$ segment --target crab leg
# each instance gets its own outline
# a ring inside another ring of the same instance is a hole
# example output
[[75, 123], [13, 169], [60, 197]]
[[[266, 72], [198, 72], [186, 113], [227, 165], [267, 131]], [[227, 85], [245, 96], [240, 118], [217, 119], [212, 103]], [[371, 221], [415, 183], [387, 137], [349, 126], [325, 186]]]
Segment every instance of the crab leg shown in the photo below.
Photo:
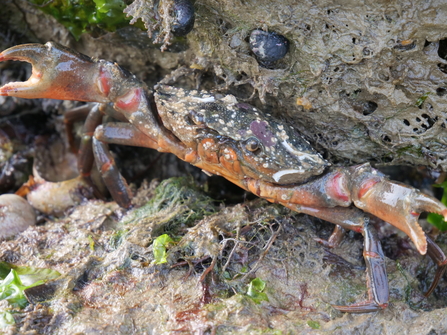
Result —
[[98, 70], [98, 65], [87, 57], [54, 43], [50, 42], [44, 45], [38, 44], [26, 44], [13, 47], [6, 50], [0, 53], [0, 61], [13, 60], [28, 62], [32, 64], [32, 76], [25, 82], [14, 82], [4, 85], [0, 90], [0, 95], [5, 96], [12, 96], [29, 99], [38, 98], [46, 98], [64, 100], [91, 101], [100, 102], [108, 102], [105, 85], [99, 86], [95, 84], [98, 80], [105, 82], [99, 76], [107, 77], [107, 75]]
[[[367, 224], [366, 219], [360, 209], [372, 214], [393, 225], [407, 234], [412, 240], [421, 255], [426, 253], [437, 263], [438, 267], [434, 280], [425, 295], [430, 295], [437, 285], [439, 280], [447, 269], [447, 258], [442, 251], [432, 240], [427, 237], [418, 223], [418, 219], [421, 212], [431, 212], [443, 215], [447, 221], [447, 208], [439, 201], [422, 193], [418, 190], [400, 183], [389, 181], [383, 174], [365, 164], [348, 168], [336, 169], [319, 179], [304, 185], [294, 186], [281, 186], [262, 181], [250, 179], [245, 181], [244, 186], [251, 192], [272, 202], [277, 202], [295, 211], [311, 215], [333, 223], [340, 227], [363, 233], [365, 239], [364, 256], [367, 267], [367, 282], [369, 299], [365, 302], [348, 306], [333, 306], [342, 311], [356, 313], [370, 312], [387, 307], [388, 298], [388, 285], [386, 281], [386, 272], [383, 260], [383, 254], [378, 240]], [[354, 203], [356, 208], [348, 207]]]
[[[246, 181], [246, 188], [255, 194], [272, 202], [276, 202], [299, 212], [301, 207], [320, 208], [347, 207], [353, 204], [358, 208], [376, 216], [398, 228], [408, 235], [415, 245], [418, 251], [422, 254], [427, 253], [427, 242], [425, 234], [418, 223], [419, 215], [423, 212], [430, 212], [440, 214], [447, 220], [447, 208], [436, 199], [422, 193], [418, 190], [403, 184], [386, 179], [384, 175], [372, 168], [367, 164], [356, 166], [336, 169], [317, 180], [300, 186], [276, 185], [261, 181], [251, 180]], [[335, 211], [333, 216], [328, 215], [327, 221], [340, 224]]]
[[81, 106], [80, 106], [67, 111], [64, 114], [64, 120], [66, 135], [67, 133], [69, 147], [74, 154], [78, 153], [79, 148], [77, 147], [73, 131], [74, 129], [74, 123], [80, 121], [85, 121], [92, 107], [90, 104], [86, 104]]
[[94, 133], [94, 136], [97, 140], [111, 144], [116, 144], [130, 146], [134, 146], [150, 148], [157, 150], [162, 150], [157, 142], [148, 137], [132, 125], [128, 123], [110, 122], [103, 125], [97, 127]]
[[380, 242], [374, 229], [369, 224], [369, 220], [362, 211], [354, 207], [317, 208], [313, 208], [296, 205], [290, 205], [289, 208], [296, 211], [314, 216], [336, 224], [336, 229], [328, 241], [324, 241], [326, 245], [332, 246], [332, 243], [337, 244], [343, 236], [346, 228], [361, 233], [364, 237], [364, 246], [363, 255], [366, 265], [366, 272], [368, 295], [368, 300], [347, 306], [332, 305], [333, 307], [343, 312], [358, 313], [366, 313], [375, 311], [386, 308], [388, 304], [389, 294], [388, 282], [383, 253]]
[[91, 109], [84, 123], [78, 158], [78, 169], [80, 174], [85, 178], [89, 178], [94, 161], [94, 157], [92, 145], [92, 138], [95, 130], [102, 122], [103, 115], [100, 111], [99, 104], [95, 104]]
[[331, 235], [328, 240], [321, 239], [319, 238], [315, 238], [316, 241], [325, 246], [329, 248], [335, 248], [339, 246], [345, 235], [346, 231], [346, 229], [341, 226], [337, 224], [334, 229], [333, 233]]
[[96, 127], [93, 138], [93, 151], [96, 163], [104, 181], [115, 201], [121, 206], [127, 208], [131, 207], [131, 192], [127, 183], [120, 173], [113, 157], [110, 153], [108, 147], [108, 143], [122, 144], [124, 145], [146, 147], [154, 149], [160, 149], [158, 143], [152, 140], [132, 125], [127, 123], [106, 123], [108, 124]]
[[70, 100], [105, 103], [111, 103], [116, 110], [145, 134], [156, 141], [161, 137], [167, 136], [172, 137], [166, 129], [159, 124], [151, 110], [148, 100], [150, 93], [143, 82], [114, 63], [102, 60], [95, 60], [53, 42], [49, 42], [44, 45], [38, 44], [26, 44], [10, 48], [0, 53], [0, 61], [13, 60], [23, 61], [31, 63], [33, 68], [31, 77], [26, 82], [15, 82], [9, 83], [0, 88], [0, 95], [24, 98], [47, 98], [63, 100]]
[[365, 224], [363, 233], [364, 239], [364, 249], [363, 254], [366, 265], [368, 293], [368, 300], [347, 306], [341, 306], [333, 305], [333, 307], [343, 312], [358, 313], [364, 313], [373, 312], [387, 307], [389, 298], [389, 289], [384, 257], [380, 242], [374, 229], [367, 224]]
[[[145, 84], [138, 80], [135, 76], [120, 68], [117, 64], [102, 60], [95, 60], [55, 43], [49, 42], [44, 45], [38, 44], [26, 44], [10, 48], [0, 53], [0, 61], [15, 60], [28, 62], [32, 64], [32, 75], [27, 81], [9, 83], [0, 88], [0, 95], [24, 98], [46, 98], [94, 102], [101, 103], [92, 109], [88, 116], [81, 145], [81, 155], [78, 163], [83, 176], [88, 177], [93, 163], [91, 142], [95, 144], [93, 150], [100, 171], [113, 197], [120, 205], [128, 207], [130, 203], [130, 194], [127, 184], [117, 170], [112, 156], [107, 152], [107, 141], [92, 141], [93, 130], [101, 123], [102, 113], [110, 114], [120, 120], [127, 120], [138, 136], [139, 142], [161, 151], [169, 151], [184, 159], [188, 152], [185, 146], [157, 121], [151, 109], [149, 101], [151, 94], [147, 89]], [[126, 142], [131, 145], [135, 145], [133, 140], [128, 138]], [[112, 104], [113, 110], [105, 108], [107, 104]], [[118, 186], [112, 178], [118, 178]], [[146, 136], [146, 140], [141, 139]]]
[[427, 298], [434, 290], [438, 284], [439, 280], [441, 279], [445, 272], [447, 268], [447, 258], [443, 252], [435, 242], [431, 240], [428, 236], [426, 236], [428, 245], [427, 253], [430, 257], [437, 265], [438, 267], [436, 272], [435, 277], [430, 287], [425, 294]]
[[427, 253], [427, 242], [425, 234], [418, 223], [419, 216], [423, 212], [428, 212], [441, 214], [447, 222], [447, 208], [441, 202], [434, 198], [424, 194], [418, 190], [403, 184], [386, 179], [384, 175], [373, 169], [368, 164], [364, 164], [350, 168], [351, 174], [350, 189], [352, 200], [356, 207], [374, 215], [391, 224], [401, 230], [408, 235], [415, 245], [418, 251], [422, 254]]

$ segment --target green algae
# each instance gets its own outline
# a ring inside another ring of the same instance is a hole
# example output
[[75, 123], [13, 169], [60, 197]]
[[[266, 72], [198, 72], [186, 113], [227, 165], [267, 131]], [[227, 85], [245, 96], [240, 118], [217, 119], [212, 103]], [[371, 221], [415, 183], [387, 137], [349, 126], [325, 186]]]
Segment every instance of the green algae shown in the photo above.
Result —
[[88, 32], [92, 32], [98, 28], [107, 31], [114, 31], [118, 28], [127, 26], [130, 21], [123, 12], [126, 5], [125, 1], [117, 0], [106, 1], [104, 0], [57, 0], [53, 1], [41, 0], [31, 0], [30, 2], [37, 6], [43, 12], [52, 16], [67, 28], [78, 41], [82, 33]]

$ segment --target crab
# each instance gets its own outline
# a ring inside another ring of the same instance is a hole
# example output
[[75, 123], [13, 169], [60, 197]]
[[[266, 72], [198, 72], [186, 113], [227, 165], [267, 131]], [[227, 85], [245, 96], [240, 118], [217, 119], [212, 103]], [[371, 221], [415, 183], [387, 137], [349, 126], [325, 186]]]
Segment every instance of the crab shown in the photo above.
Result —
[[[431, 294], [446, 270], [447, 259], [443, 252], [424, 232], [417, 221], [422, 212], [439, 213], [447, 220], [447, 208], [438, 200], [404, 184], [391, 181], [367, 163], [350, 167], [333, 167], [301, 136], [290, 126], [248, 104], [239, 102], [233, 95], [211, 94], [205, 91], [188, 90], [158, 84], [152, 92], [142, 81], [112, 62], [93, 59], [55, 43], [28, 44], [12, 47], [0, 53], [0, 61], [13, 60], [29, 62], [33, 68], [31, 77], [25, 82], [11, 82], [0, 88], [0, 95], [24, 98], [46, 98], [95, 102], [86, 119], [79, 157], [79, 168], [81, 175], [88, 179], [94, 160], [114, 200], [121, 206], [127, 208], [131, 207], [131, 191], [118, 170], [108, 148], [109, 143], [152, 148], [162, 152], [169, 152], [209, 174], [220, 175], [242, 188], [271, 202], [281, 204], [299, 213], [305, 213], [330, 222], [336, 225], [334, 232], [325, 244], [333, 248], [339, 243], [346, 229], [363, 234], [368, 293], [368, 300], [350, 305], [333, 307], [343, 312], [359, 313], [372, 312], [388, 307], [389, 293], [384, 257], [379, 240], [365, 212], [384, 220], [407, 234], [420, 254], [428, 254], [438, 266], [433, 282], [425, 295]], [[120, 122], [102, 123], [103, 114], [109, 114]]]

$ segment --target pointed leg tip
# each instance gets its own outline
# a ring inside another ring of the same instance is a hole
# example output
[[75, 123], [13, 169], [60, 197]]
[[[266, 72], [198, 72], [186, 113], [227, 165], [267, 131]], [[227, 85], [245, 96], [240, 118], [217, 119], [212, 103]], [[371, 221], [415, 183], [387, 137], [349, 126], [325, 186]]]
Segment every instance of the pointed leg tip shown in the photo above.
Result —
[[15, 59], [9, 55], [8, 54], [6, 49], [4, 52], [0, 53], [0, 62], [8, 61], [13, 60], [17, 60]]
[[1, 87], [0, 90], [0, 96], [10, 96], [9, 92], [10, 92], [13, 90], [9, 87], [3, 86], [5, 87]]
[[7, 49], [0, 53], [0, 62], [9, 61], [28, 61], [25, 59], [21, 59], [24, 57], [17, 52], [13, 51], [11, 51], [12, 48], [9, 49]]
[[358, 303], [346, 306], [336, 305], [332, 305], [332, 307], [342, 312], [351, 313], [368, 313], [375, 312], [386, 309], [388, 307], [388, 303], [380, 303], [380, 304], [373, 301], [367, 301], [359, 303]]
[[423, 239], [422, 237], [412, 238], [410, 235], [410, 237], [415, 245], [416, 247], [416, 248], [421, 255], [425, 255], [427, 252], [427, 242], [425, 237], [425, 235]]
[[7, 54], [7, 51], [8, 49], [0, 53], [0, 62], [6, 61], [11, 59], [10, 58]]
[[30, 84], [29, 86], [29, 81], [25, 81], [27, 82], [15, 82], [9, 83], [0, 88], [0, 96], [10, 96], [22, 98], [35, 98], [35, 96], [29, 95], [33, 91], [28, 89], [32, 86]]

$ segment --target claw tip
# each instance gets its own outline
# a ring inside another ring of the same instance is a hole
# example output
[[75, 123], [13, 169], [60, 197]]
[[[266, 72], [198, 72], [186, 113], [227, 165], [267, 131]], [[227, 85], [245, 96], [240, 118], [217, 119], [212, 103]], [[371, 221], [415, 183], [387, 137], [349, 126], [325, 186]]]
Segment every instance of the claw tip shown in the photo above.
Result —
[[427, 242], [424, 234], [423, 238], [420, 237], [416, 239], [412, 239], [415, 244], [416, 247], [418, 251], [421, 255], [425, 255], [427, 252]]
[[12, 89], [8, 87], [1, 87], [0, 90], [0, 96], [9, 96], [9, 93]]
[[444, 218], [444, 222], [445, 220], [447, 223], [447, 209], [444, 209], [441, 214]]

